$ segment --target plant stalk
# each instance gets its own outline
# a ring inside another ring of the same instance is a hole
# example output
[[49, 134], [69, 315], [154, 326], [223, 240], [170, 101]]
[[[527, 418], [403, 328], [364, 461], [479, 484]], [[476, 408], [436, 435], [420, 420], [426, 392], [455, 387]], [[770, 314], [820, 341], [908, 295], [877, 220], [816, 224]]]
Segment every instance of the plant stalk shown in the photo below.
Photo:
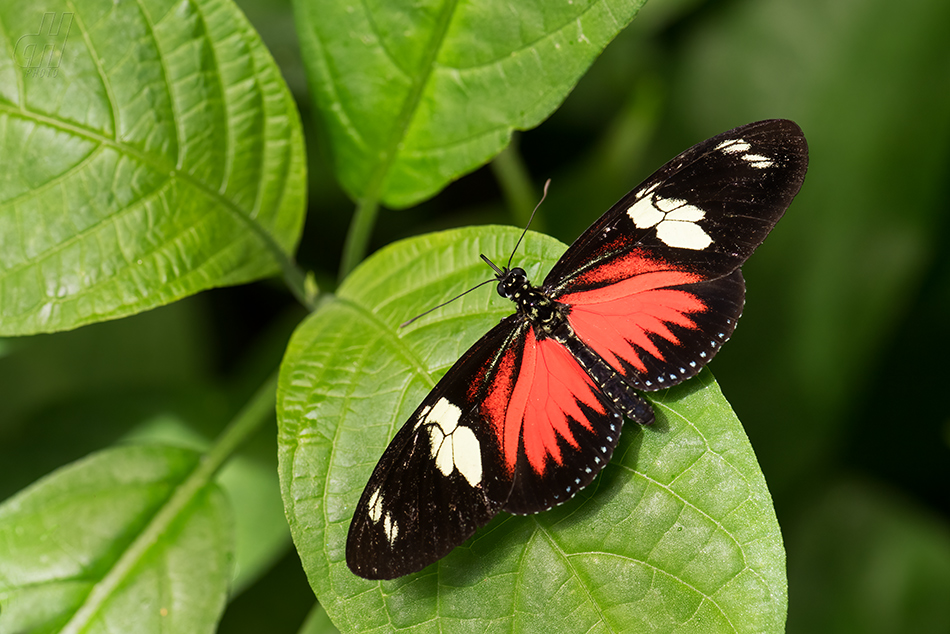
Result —
[[379, 208], [378, 200], [375, 195], [369, 195], [361, 199], [357, 207], [346, 237], [339, 275], [340, 282], [346, 278], [365, 257]]
[[[515, 226], [525, 227], [537, 203], [537, 197], [529, 173], [518, 148], [517, 136], [513, 136], [508, 146], [491, 161], [490, 167], [501, 189]], [[541, 231], [543, 223], [542, 219], [536, 216], [532, 230]]]
[[162, 536], [173, 522], [184, 512], [192, 502], [210, 483], [215, 474], [240, 445], [270, 419], [274, 412], [276, 403], [276, 387], [278, 374], [276, 370], [260, 388], [220, 435], [206, 455], [200, 460], [193, 471], [177, 488], [144, 529], [119, 558], [117, 562], [95, 586], [67, 624], [61, 629], [61, 634], [79, 634], [85, 631], [104, 605], [113, 595], [151, 548], [160, 542]]

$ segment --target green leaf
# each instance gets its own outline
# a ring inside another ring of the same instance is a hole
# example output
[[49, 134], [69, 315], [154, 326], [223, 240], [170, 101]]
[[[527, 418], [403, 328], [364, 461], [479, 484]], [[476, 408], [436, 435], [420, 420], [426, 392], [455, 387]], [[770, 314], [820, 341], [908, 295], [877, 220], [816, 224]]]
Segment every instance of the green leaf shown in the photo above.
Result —
[[225, 603], [230, 572], [231, 543], [230, 514], [220, 489], [209, 484], [190, 491], [188, 496], [176, 495], [200, 463], [200, 455], [188, 450], [150, 446], [133, 446], [103, 451], [57, 471], [0, 505], [0, 632], [139, 632], [156, 631], [189, 633], [213, 632]]
[[[550, 631], [552, 622], [562, 631], [781, 632], [784, 626], [786, 595], [783, 545], [767, 488], [740, 424], [708, 372], [672, 390], [651, 394], [659, 420], [648, 429], [627, 426], [613, 460], [596, 482], [565, 505], [540, 515], [518, 517], [502, 514], [442, 561], [415, 575], [388, 582], [370, 582], [352, 575], [344, 561], [344, 543], [354, 506], [386, 444], [437, 380], [472, 343], [512, 307], [489, 285], [400, 330], [398, 323], [491, 276], [477, 254], [505, 263], [518, 238], [517, 229], [491, 227], [430, 234], [391, 245], [372, 256], [295, 333], [282, 366], [278, 392], [279, 452], [282, 492], [295, 544], [321, 604], [342, 632], [409, 627], [438, 631]], [[516, 259], [536, 282], [565, 248], [546, 236], [529, 233]]]
[[216, 401], [207, 394], [211, 340], [201, 313], [202, 298], [177, 303], [125, 319], [96, 324], [73, 331], [12, 339], [16, 349], [0, 360], [0, 499], [4, 499], [55, 469], [112, 443], [132, 425], [167, 409], [187, 408], [197, 418], [212, 419], [208, 406]]
[[[289, 549], [290, 537], [281, 502], [274, 453], [274, 438], [268, 434], [258, 433], [241, 447], [240, 451], [226, 462], [214, 478], [227, 497], [231, 509], [232, 529], [234, 534], [233, 571], [230, 586], [231, 596], [239, 594], [255, 581]], [[188, 425], [187, 421], [169, 411], [140, 425], [124, 438], [125, 442], [161, 444], [189, 448], [202, 452], [211, 450], [211, 442]]]
[[324, 609], [321, 605], [317, 604], [308, 615], [306, 621], [300, 629], [298, 634], [338, 634], [339, 630], [335, 627]]
[[452, 180], [490, 160], [507, 145], [513, 130], [535, 127], [556, 109], [604, 47], [631, 21], [645, 0], [594, 0], [560, 3], [532, 0], [515, 4], [499, 1], [460, 3], [455, 1], [350, 3], [331, 0], [294, 0], [300, 42], [311, 85], [328, 138], [338, 179], [353, 199], [381, 200], [390, 207], [406, 207], [433, 195]]
[[[40, 10], [22, 3], [3, 3], [0, 13], [2, 56], [0, 64], [0, 153], [5, 159], [0, 181], [0, 335], [56, 331], [140, 312], [213, 287], [242, 283], [289, 269], [302, 226], [305, 179], [304, 155], [299, 117], [277, 67], [241, 13], [227, 0], [114, 2], [110, 0], [50, 1]], [[40, 56], [42, 50], [53, 50], [51, 60]]]
[[[216, 480], [227, 493], [233, 509], [233, 528], [235, 535], [234, 573], [231, 590], [234, 595], [245, 589], [271, 568], [283, 555], [290, 551], [290, 537], [280, 498], [278, 481], [271, 453], [271, 459], [266, 461], [254, 459], [240, 455], [229, 461], [222, 469]], [[273, 428], [269, 427], [268, 432], [273, 433]]]

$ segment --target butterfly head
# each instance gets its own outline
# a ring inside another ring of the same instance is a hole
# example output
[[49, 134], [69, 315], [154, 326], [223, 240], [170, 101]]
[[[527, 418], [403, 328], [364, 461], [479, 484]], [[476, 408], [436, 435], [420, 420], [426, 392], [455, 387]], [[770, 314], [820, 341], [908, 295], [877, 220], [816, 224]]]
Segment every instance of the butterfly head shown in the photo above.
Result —
[[515, 267], [511, 269], [504, 269], [500, 274], [496, 275], [498, 282], [497, 291], [499, 295], [508, 299], [516, 300], [519, 294], [526, 290], [529, 286], [525, 270], [519, 267]]

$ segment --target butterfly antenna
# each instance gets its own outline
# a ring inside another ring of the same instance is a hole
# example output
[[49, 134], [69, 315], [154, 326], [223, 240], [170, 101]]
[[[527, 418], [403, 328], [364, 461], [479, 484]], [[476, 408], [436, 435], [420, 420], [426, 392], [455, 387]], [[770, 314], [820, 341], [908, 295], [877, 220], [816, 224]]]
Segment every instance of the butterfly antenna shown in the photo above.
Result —
[[500, 279], [505, 273], [505, 271], [501, 269], [493, 262], [487, 257], [484, 254], [480, 254], [481, 259], [487, 263], [496, 273], [496, 279]]
[[513, 257], [525, 235], [538, 209], [546, 198], [551, 179], [549, 179], [544, 183], [543, 193], [541, 198], [533, 210], [526, 226], [515, 246], [508, 261], [508, 265], [505, 269], [501, 269], [483, 254], [480, 257], [496, 272], [496, 277], [492, 279], [484, 281], [452, 298], [440, 304], [429, 309], [407, 321], [400, 324], [400, 328], [405, 327], [424, 316], [438, 309], [439, 309], [486, 284], [498, 281], [510, 268]]
[[475, 290], [486, 284], [497, 281], [495, 279], [491, 279], [482, 282], [471, 288], [442, 303], [427, 310], [411, 319], [400, 324], [400, 328], [405, 327], [422, 317], [436, 310], [445, 306], [450, 303]]
[[[547, 195], [549, 186], [551, 182], [550, 178], [546, 180], [543, 189], [543, 193], [541, 199], [539, 200], [531, 214], [523, 232], [519, 238], [509, 258], [508, 264], [505, 270], [510, 269], [514, 254], [515, 254], [529, 227], [538, 209], [544, 201]], [[497, 268], [492, 265], [495, 270], [500, 273]]]

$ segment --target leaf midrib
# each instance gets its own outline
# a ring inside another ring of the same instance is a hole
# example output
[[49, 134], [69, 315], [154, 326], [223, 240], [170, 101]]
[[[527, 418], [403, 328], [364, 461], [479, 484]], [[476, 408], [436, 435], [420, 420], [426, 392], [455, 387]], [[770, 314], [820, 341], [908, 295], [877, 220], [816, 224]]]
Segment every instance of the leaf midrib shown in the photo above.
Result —
[[[536, 528], [535, 535], [539, 535], [546, 540], [562, 560], [572, 576], [583, 589], [588, 602], [595, 610], [601, 623], [606, 627], [610, 628], [609, 622], [600, 601], [591, 592], [586, 579], [577, 569], [572, 561], [573, 557], [596, 555], [607, 557], [615, 557], [633, 562], [651, 569], [656, 573], [664, 575], [688, 588], [710, 603], [726, 620], [735, 632], [739, 631], [736, 627], [727, 613], [713, 597], [682, 578], [654, 564], [648, 562], [648, 558], [640, 559], [606, 551], [600, 552], [591, 551], [581, 552], [569, 552], [564, 550], [554, 537], [550, 529], [546, 527], [534, 516]], [[525, 547], [519, 566], [518, 575], [523, 578], [524, 574], [524, 556], [529, 549]], [[748, 563], [742, 570], [749, 569]]]
[[91, 591], [61, 630], [61, 634], [78, 634], [88, 626], [112, 597], [121, 584], [134, 572], [135, 568], [154, 547], [161, 546], [162, 538], [174, 522], [185, 513], [202, 492], [209, 490], [218, 471], [244, 441], [259, 428], [272, 415], [276, 403], [277, 371], [258, 388], [252, 398], [235, 417], [209, 450], [202, 455], [174, 488], [146, 525], [125, 549], [99, 582], [95, 583]]
[[442, 47], [459, 0], [449, 0], [441, 13], [430, 38], [426, 44], [426, 51], [420, 66], [422, 70], [411, 83], [398, 115], [395, 120], [389, 138], [380, 150], [381, 159], [371, 174], [362, 198], [365, 201], [376, 201], [380, 199], [383, 187], [395, 161], [400, 145], [407, 135], [422, 95], [435, 67], [435, 61]]

